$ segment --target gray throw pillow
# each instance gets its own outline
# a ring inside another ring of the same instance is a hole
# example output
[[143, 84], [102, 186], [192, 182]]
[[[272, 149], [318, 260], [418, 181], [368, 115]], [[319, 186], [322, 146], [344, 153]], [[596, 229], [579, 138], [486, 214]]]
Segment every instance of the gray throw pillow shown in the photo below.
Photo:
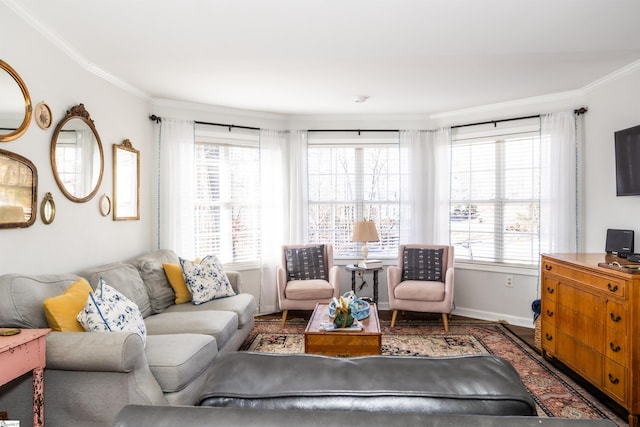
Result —
[[327, 280], [325, 268], [324, 245], [317, 245], [319, 246], [286, 249], [285, 254], [288, 276], [288, 280], [307, 280], [318, 279]]
[[442, 281], [442, 261], [443, 249], [405, 248], [403, 254], [403, 265], [402, 280]]

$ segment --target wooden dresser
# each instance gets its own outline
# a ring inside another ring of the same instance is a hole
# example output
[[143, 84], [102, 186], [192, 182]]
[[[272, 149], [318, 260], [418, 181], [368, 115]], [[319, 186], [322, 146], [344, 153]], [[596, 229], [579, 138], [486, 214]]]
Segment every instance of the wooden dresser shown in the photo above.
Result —
[[543, 254], [541, 261], [541, 311], [542, 321], [541, 340], [544, 357], [557, 359], [579, 374], [629, 411], [629, 426], [637, 426], [640, 405], [640, 271], [603, 267], [598, 264], [617, 261], [622, 265], [630, 263], [611, 255], [578, 253], [574, 254]]

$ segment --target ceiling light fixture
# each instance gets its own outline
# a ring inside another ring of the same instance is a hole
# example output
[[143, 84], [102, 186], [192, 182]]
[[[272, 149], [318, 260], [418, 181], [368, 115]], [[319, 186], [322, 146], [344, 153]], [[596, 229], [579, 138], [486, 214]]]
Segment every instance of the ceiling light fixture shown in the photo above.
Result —
[[359, 95], [354, 98], [354, 102], [358, 103], [362, 103], [366, 101], [369, 97], [370, 96], [364, 95]]

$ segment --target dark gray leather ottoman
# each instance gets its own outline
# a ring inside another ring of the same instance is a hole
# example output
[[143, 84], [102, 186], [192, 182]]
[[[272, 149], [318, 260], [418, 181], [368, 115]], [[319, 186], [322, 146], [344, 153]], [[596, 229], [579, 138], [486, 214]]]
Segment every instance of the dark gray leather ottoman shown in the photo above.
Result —
[[488, 415], [536, 415], [535, 403], [512, 366], [502, 358], [490, 355], [441, 358], [369, 356], [356, 358], [337, 358], [313, 355], [275, 355], [239, 352], [222, 355], [217, 358], [204, 393], [199, 402], [199, 406], [271, 409], [279, 409], [357, 411], [396, 413], [461, 414]]

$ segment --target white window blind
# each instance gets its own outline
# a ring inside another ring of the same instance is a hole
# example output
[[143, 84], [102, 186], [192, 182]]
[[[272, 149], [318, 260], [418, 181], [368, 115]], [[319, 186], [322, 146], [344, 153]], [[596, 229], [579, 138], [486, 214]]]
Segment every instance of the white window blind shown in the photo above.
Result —
[[374, 220], [381, 241], [368, 243], [369, 259], [397, 258], [399, 235], [399, 219], [400, 170], [398, 132], [362, 132], [358, 135], [354, 132], [310, 132], [308, 139], [308, 234], [310, 242], [329, 243], [334, 246], [334, 257], [339, 258], [359, 258], [361, 244], [351, 241], [355, 221], [365, 219]]
[[540, 128], [538, 118], [517, 123], [510, 123], [499, 126], [490, 125], [493, 129], [462, 129], [453, 134], [451, 149], [450, 236], [452, 244], [456, 246], [456, 260], [526, 266], [535, 266], [538, 262], [540, 246], [540, 231], [539, 227], [540, 207]]
[[235, 263], [254, 262], [260, 260], [260, 246], [261, 226], [259, 196], [260, 183], [259, 144], [257, 133], [235, 129], [231, 132], [208, 126], [199, 125], [196, 129], [196, 150], [195, 235], [195, 253], [202, 256], [216, 254], [222, 263]]

